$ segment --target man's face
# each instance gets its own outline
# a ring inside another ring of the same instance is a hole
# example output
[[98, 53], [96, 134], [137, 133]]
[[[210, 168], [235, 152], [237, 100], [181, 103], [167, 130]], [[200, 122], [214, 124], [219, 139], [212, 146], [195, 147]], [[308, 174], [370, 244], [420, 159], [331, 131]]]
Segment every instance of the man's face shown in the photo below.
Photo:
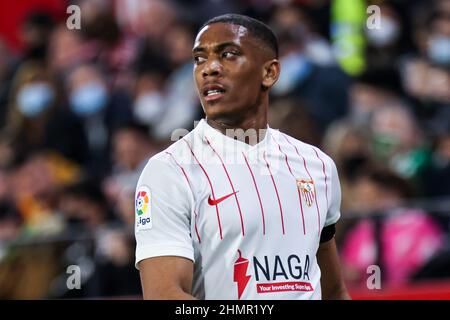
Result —
[[251, 112], [261, 102], [264, 64], [267, 60], [266, 49], [255, 39], [249, 34], [246, 28], [238, 25], [223, 23], [216, 23], [204, 27], [197, 35], [193, 49], [194, 65], [194, 76], [201, 103], [207, 117], [212, 120], [229, 119], [238, 119], [247, 112]]

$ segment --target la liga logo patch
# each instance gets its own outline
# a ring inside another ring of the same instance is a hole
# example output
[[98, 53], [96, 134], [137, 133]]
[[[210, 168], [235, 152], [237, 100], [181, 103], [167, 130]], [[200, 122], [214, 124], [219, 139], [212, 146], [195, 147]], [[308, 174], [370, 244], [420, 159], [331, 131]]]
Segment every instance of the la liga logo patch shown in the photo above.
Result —
[[145, 190], [141, 190], [137, 193], [135, 206], [136, 208], [136, 212], [139, 217], [141, 215], [148, 211], [149, 206], [149, 202], [150, 198], [149, 195], [149, 191]]
[[143, 230], [152, 228], [151, 209], [151, 194], [150, 189], [146, 186], [140, 186], [136, 193], [135, 205], [136, 219], [136, 226], [137, 230]]

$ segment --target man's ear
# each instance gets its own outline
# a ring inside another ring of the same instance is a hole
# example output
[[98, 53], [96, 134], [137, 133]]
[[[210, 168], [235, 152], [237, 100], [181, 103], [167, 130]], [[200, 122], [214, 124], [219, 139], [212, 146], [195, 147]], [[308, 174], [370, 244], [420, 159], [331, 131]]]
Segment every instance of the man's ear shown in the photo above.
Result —
[[275, 83], [278, 79], [280, 74], [280, 64], [278, 60], [277, 59], [273, 59], [268, 61], [263, 65], [263, 75], [262, 84], [263, 88], [268, 89], [270, 89]]

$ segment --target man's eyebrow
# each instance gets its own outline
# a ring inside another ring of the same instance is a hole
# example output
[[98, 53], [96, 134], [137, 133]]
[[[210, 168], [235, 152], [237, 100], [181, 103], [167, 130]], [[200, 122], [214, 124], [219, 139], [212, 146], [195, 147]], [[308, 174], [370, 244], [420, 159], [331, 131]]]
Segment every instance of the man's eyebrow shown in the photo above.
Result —
[[[241, 47], [237, 43], [230, 41], [226, 42], [224, 42], [217, 45], [213, 47], [213, 51], [215, 52], [219, 52], [221, 51], [225, 48], [230, 46], [239, 47], [237, 48]], [[206, 51], [206, 48], [204, 47], [194, 47], [192, 51], [193, 53], [202, 52]]]
[[194, 53], [200, 52], [204, 52], [205, 50], [205, 48], [203, 47], [194, 47], [192, 51]]

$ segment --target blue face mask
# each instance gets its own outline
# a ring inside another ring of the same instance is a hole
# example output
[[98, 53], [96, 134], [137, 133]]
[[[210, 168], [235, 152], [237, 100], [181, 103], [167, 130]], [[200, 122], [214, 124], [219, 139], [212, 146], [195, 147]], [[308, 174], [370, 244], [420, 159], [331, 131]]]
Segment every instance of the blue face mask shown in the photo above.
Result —
[[446, 66], [450, 66], [450, 37], [444, 36], [433, 36], [430, 41], [428, 47], [428, 55], [431, 61], [439, 65]]
[[108, 99], [108, 95], [105, 86], [101, 82], [97, 81], [92, 81], [83, 85], [72, 92], [69, 99], [71, 108], [73, 112], [81, 116], [88, 116], [96, 113], [104, 108], [106, 104]]
[[309, 61], [302, 55], [298, 53], [291, 53], [281, 59], [281, 69], [282, 71], [278, 80], [272, 89], [272, 93], [276, 95], [282, 95], [290, 93], [295, 87], [304, 81], [310, 74], [312, 70], [312, 67]]
[[24, 115], [28, 117], [34, 117], [40, 114], [50, 106], [53, 101], [54, 97], [54, 92], [52, 88], [49, 84], [45, 83], [34, 83], [23, 86], [19, 91], [17, 97], [17, 105], [20, 112]]

